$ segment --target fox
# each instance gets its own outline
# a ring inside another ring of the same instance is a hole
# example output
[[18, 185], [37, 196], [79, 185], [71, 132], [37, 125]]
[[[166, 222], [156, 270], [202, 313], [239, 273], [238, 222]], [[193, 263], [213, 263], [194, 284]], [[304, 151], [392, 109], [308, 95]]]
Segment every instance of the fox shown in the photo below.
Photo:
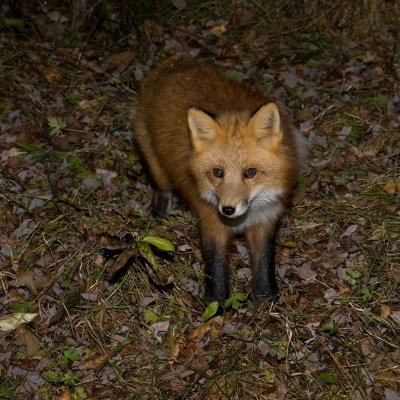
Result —
[[176, 190], [198, 217], [205, 277], [205, 303], [217, 302], [222, 305], [229, 298], [228, 259], [233, 239], [238, 235], [244, 235], [249, 250], [252, 273], [252, 291], [258, 300], [277, 299], [278, 287], [275, 276], [275, 243], [279, 222], [291, 199], [299, 174], [304, 168], [308, 151], [307, 141], [301, 133], [292, 126], [286, 113], [282, 112], [274, 101], [259, 91], [230, 78], [213, 63], [182, 59], [177, 61], [165, 61], [151, 71], [141, 85], [134, 116], [134, 135], [156, 189], [152, 207], [158, 215], [165, 217], [171, 205], [171, 193]]

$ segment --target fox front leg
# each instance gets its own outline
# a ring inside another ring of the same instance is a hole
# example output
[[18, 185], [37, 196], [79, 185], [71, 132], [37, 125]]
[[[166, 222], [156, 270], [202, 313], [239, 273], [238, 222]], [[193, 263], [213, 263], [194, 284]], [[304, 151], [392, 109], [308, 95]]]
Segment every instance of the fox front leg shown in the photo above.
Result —
[[222, 306], [229, 295], [228, 268], [228, 250], [232, 240], [232, 236], [218, 221], [216, 212], [213, 210], [209, 213], [199, 213], [201, 235], [202, 241], [202, 255], [205, 268], [205, 299], [207, 303], [218, 301]]
[[202, 255], [205, 266], [205, 299], [207, 303], [215, 302], [216, 301], [221, 304], [224, 304], [225, 300], [229, 297], [229, 286], [227, 268], [227, 263], [226, 248], [212, 239], [209, 238], [203, 239]]
[[153, 207], [153, 214], [157, 217], [166, 217], [171, 208], [172, 198], [172, 191], [168, 190], [162, 190], [156, 189], [154, 195], [152, 209]]
[[253, 291], [256, 296], [262, 298], [272, 298], [276, 296], [278, 292], [278, 288], [275, 276], [275, 238], [276, 228], [274, 223], [270, 225], [254, 227], [248, 230], [245, 234], [250, 251], [252, 271], [253, 273]]

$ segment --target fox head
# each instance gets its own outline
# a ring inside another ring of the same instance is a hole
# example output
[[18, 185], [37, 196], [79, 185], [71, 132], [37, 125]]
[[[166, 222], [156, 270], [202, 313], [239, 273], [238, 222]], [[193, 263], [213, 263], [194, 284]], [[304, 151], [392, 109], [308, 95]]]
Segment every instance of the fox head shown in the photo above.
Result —
[[283, 134], [279, 112], [277, 106], [273, 103], [267, 103], [258, 108], [251, 116], [249, 112], [229, 112], [216, 117], [201, 109], [193, 107], [188, 110], [188, 122], [193, 152], [191, 164], [191, 171], [196, 180], [196, 184], [202, 199], [218, 208], [222, 216], [231, 219], [243, 219], [245, 215], [256, 214], [261, 215], [266, 210], [278, 202], [285, 192], [285, 160], [282, 143]]

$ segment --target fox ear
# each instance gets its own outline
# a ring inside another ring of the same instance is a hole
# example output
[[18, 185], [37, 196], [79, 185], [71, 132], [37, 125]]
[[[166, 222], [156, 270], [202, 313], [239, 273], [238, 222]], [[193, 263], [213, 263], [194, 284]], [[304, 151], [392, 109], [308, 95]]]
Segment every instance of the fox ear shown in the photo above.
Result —
[[188, 111], [188, 123], [190, 131], [192, 143], [196, 151], [203, 151], [207, 145], [209, 145], [215, 141], [219, 134], [220, 130], [219, 126], [215, 119], [206, 112], [200, 109], [195, 107], [191, 107]]
[[279, 111], [275, 103], [268, 103], [261, 106], [254, 114], [250, 119], [248, 125], [249, 132], [254, 136], [258, 143], [262, 146], [266, 144], [273, 145], [278, 145], [282, 138], [282, 132], [280, 122], [280, 118]]

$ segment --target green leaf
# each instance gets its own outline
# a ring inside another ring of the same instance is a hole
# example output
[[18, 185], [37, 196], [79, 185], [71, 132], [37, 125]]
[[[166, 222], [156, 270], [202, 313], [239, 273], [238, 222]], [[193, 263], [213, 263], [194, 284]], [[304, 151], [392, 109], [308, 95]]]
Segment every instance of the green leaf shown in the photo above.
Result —
[[338, 384], [338, 381], [336, 377], [330, 374], [326, 373], [322, 373], [319, 375], [321, 379], [324, 383], [331, 384]]
[[71, 105], [75, 105], [77, 101], [83, 100], [79, 94], [69, 93], [66, 97], [67, 102]]
[[147, 236], [142, 239], [142, 241], [150, 244], [162, 250], [169, 251], [175, 251], [175, 247], [174, 246], [169, 240], [157, 237], [151, 236]]
[[58, 383], [62, 381], [62, 374], [57, 373], [52, 371], [45, 371], [42, 373], [42, 377], [47, 381], [53, 383]]
[[373, 296], [367, 288], [363, 288], [365, 289], [361, 289], [360, 293], [361, 293], [363, 301], [368, 302], [372, 300], [373, 298]]
[[214, 363], [215, 359], [215, 357], [213, 356], [207, 356], [206, 359], [208, 364], [210, 365]]
[[240, 83], [241, 82], [245, 80], [249, 79], [248, 75], [242, 72], [235, 70], [226, 70], [224, 73], [224, 75], [230, 79], [231, 79]]
[[207, 306], [207, 307], [204, 313], [204, 319], [205, 323], [207, 321], [214, 316], [217, 312], [219, 307], [219, 303], [216, 301], [211, 303]]
[[74, 384], [79, 381], [79, 378], [72, 374], [68, 373], [64, 375], [63, 376], [61, 381], [66, 385], [70, 386]]
[[50, 117], [48, 119], [48, 124], [51, 129], [50, 132], [51, 135], [57, 135], [61, 133], [62, 131], [66, 126], [66, 122], [58, 118]]
[[330, 321], [322, 326], [323, 331], [328, 333], [328, 334], [332, 336], [335, 335], [338, 330], [338, 328], [334, 325], [332, 321]]
[[74, 156], [70, 159], [69, 159], [67, 163], [69, 168], [79, 170], [82, 164], [82, 161], [80, 159], [75, 156]]
[[71, 347], [64, 346], [60, 348], [63, 354], [61, 358], [63, 363], [63, 364], [67, 364], [70, 361], [75, 361], [80, 360], [81, 356], [80, 358], [79, 352], [78, 354], [73, 346]]
[[351, 285], [355, 285], [361, 276], [361, 274], [359, 271], [352, 269], [348, 269], [347, 271], [347, 275], [342, 278], [349, 283]]
[[0, 398], [12, 398], [13, 396], [13, 392], [12, 392], [4, 386], [2, 384], [0, 387]]
[[156, 262], [154, 254], [151, 248], [148, 243], [142, 242], [138, 242], [138, 246], [140, 254], [153, 266], [156, 265]]
[[76, 387], [75, 389], [74, 398], [87, 399], [87, 396], [83, 387]]
[[153, 310], [149, 309], [145, 309], [144, 311], [144, 315], [146, 324], [150, 323], [152, 324], [159, 321], [160, 319], [159, 315], [156, 314]]
[[233, 306], [231, 307], [235, 310], [236, 310], [241, 306], [243, 302], [247, 299], [247, 295], [239, 292], [240, 293], [237, 293], [233, 296], [225, 301], [225, 307]]

